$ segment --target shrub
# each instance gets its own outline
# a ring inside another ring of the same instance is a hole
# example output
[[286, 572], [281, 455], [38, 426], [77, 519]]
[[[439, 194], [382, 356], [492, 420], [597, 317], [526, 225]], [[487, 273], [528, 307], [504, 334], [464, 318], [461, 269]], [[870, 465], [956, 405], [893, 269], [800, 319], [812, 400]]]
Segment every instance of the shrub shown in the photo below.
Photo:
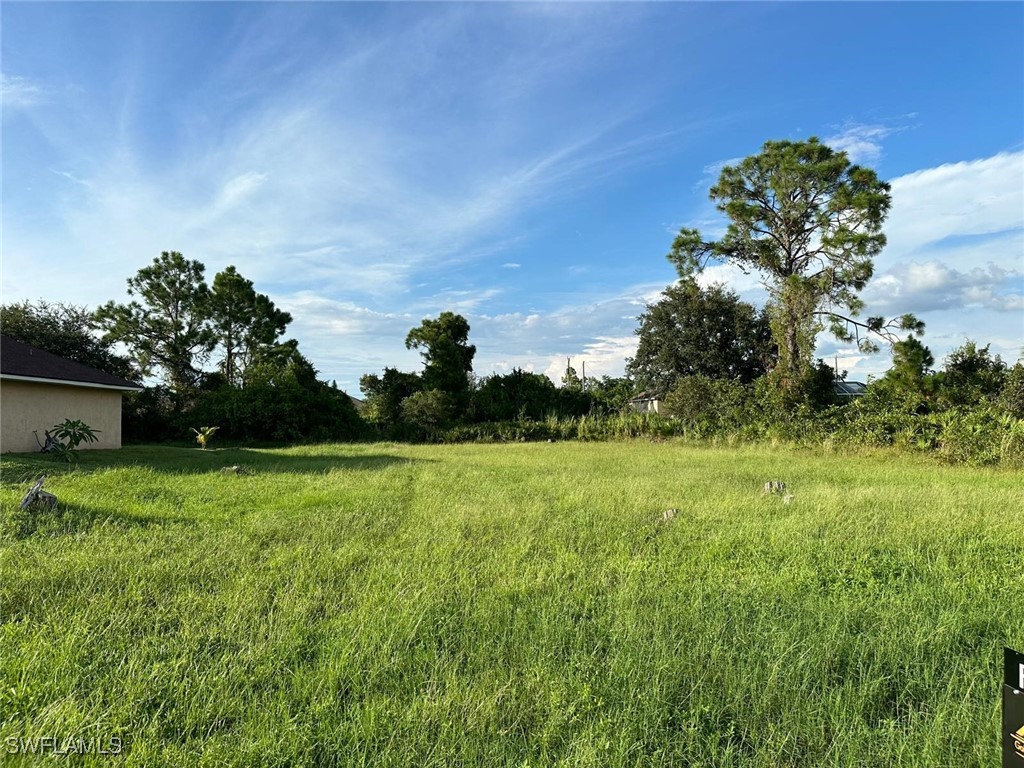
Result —
[[668, 415], [676, 418], [683, 430], [696, 437], [705, 437], [739, 431], [745, 428], [756, 417], [751, 407], [753, 392], [751, 388], [737, 381], [710, 378], [699, 374], [680, 378], [678, 386], [666, 396], [666, 410]]
[[980, 348], [972, 341], [968, 341], [962, 346], [952, 351], [947, 358], [944, 369], [937, 377], [939, 383], [938, 394], [940, 401], [947, 407], [970, 407], [992, 402], [997, 399], [1003, 386], [1008, 368], [998, 355], [992, 356], [989, 351], [990, 344]]
[[455, 409], [452, 395], [433, 389], [416, 393], [404, 399], [401, 404], [401, 414], [404, 421], [416, 429], [421, 437], [428, 440], [435, 440], [443, 428], [451, 423]]
[[142, 392], [130, 392], [125, 394], [122, 403], [122, 437], [125, 442], [160, 442], [172, 439], [176, 434], [175, 418], [177, 414], [172, 393], [168, 388], [161, 386], [145, 387]]
[[226, 386], [199, 396], [191, 409], [181, 414], [177, 420], [179, 425], [178, 434], [188, 434], [188, 423], [200, 423], [219, 426], [221, 436], [227, 439], [245, 442], [277, 442], [294, 443], [360, 439], [366, 436], [366, 427], [346, 393], [322, 382], [301, 382], [293, 377], [283, 376], [273, 380], [256, 380], [241, 388]]
[[938, 452], [944, 458], [955, 463], [978, 465], [998, 463], [1001, 457], [1003, 438], [1007, 427], [994, 410], [986, 408], [974, 411], [953, 410], [941, 415], [942, 428], [938, 438]]
[[192, 430], [196, 436], [196, 441], [202, 450], [206, 450], [207, 443], [220, 428], [216, 426], [206, 426], [199, 429], [192, 428]]
[[1024, 363], [1018, 362], [1007, 371], [998, 399], [999, 405], [1005, 413], [1016, 419], [1024, 419]]
[[97, 435], [101, 430], [95, 430], [87, 424], [80, 420], [65, 419], [63, 422], [54, 426], [52, 435], [57, 441], [55, 455], [63, 459], [69, 463], [77, 457], [77, 450], [82, 443], [91, 443], [99, 441]]
[[560, 392], [547, 376], [526, 372], [519, 368], [506, 375], [496, 375], [485, 378], [471, 397], [470, 420], [485, 422], [510, 421], [517, 419], [539, 420], [558, 406]]

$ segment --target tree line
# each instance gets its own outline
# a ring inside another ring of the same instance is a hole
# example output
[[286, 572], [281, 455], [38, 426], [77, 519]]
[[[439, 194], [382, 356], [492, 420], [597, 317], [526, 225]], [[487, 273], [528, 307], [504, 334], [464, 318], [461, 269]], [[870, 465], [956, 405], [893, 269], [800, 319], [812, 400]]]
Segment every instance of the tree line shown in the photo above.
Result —
[[369, 373], [360, 378], [360, 387], [366, 398], [365, 418], [383, 435], [396, 439], [434, 439], [460, 425], [579, 417], [586, 414], [610, 414], [625, 408], [633, 391], [632, 383], [625, 378], [603, 377], [584, 384], [569, 364], [560, 388], [547, 376], [516, 368], [506, 374], [494, 374], [480, 378], [474, 376], [473, 365], [476, 347], [469, 343], [470, 325], [462, 315], [444, 311], [436, 318], [427, 318], [418, 326], [410, 330], [405, 340], [406, 347], [421, 352], [423, 372], [404, 372], [388, 366], [381, 374]]

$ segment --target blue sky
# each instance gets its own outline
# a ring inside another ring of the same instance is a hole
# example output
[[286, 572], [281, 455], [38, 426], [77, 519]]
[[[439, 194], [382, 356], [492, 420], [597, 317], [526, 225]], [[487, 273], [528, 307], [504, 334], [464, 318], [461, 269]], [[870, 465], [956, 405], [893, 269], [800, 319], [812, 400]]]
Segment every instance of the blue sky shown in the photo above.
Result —
[[[1013, 361], [1024, 342], [1024, 3], [716, 3], [397, 3], [205, 3], [3, 4], [2, 300], [43, 298], [92, 305], [125, 298], [125, 279], [166, 249], [206, 263], [209, 278], [231, 263], [296, 318], [289, 331], [323, 375], [355, 393], [359, 375], [390, 365], [413, 370], [419, 358], [402, 344], [408, 329], [446, 309], [469, 318], [478, 375], [520, 367], [557, 376], [569, 355], [590, 374], [619, 374], [635, 347], [636, 316], [676, 276], [664, 257], [679, 226], [699, 226], [710, 236], [724, 228], [706, 193], [722, 163], [756, 153], [765, 140], [819, 136], [892, 182], [894, 203], [886, 228], [889, 243], [864, 294], [870, 314], [915, 312], [929, 324], [925, 339], [938, 358], [971, 337]], [[822, 336], [818, 353], [862, 379], [889, 367], [887, 353], [867, 357]], [[758, 304], [765, 298], [757, 279], [723, 265], [707, 272]]]

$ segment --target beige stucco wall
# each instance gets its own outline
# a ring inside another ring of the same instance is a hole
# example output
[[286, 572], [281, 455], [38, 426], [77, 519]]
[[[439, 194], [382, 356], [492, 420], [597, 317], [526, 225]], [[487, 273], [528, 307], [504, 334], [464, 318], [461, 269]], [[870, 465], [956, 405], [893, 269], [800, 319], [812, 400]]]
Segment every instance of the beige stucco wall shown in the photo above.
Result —
[[37, 430], [40, 443], [45, 440], [44, 431], [68, 418], [81, 420], [98, 432], [98, 442], [80, 445], [80, 449], [108, 449], [121, 447], [121, 391], [31, 382], [0, 380], [0, 452], [34, 452], [40, 450], [32, 431]]

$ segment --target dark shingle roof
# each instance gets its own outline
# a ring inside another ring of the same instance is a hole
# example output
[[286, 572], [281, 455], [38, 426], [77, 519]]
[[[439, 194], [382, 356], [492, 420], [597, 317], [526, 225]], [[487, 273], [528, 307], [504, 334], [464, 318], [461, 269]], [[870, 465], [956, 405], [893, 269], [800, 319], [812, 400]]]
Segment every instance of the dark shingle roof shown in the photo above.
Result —
[[40, 349], [21, 343], [0, 333], [0, 375], [52, 380], [55, 382], [72, 382], [90, 385], [128, 389], [139, 389], [139, 386], [119, 377], [79, 363], [71, 361]]
[[867, 389], [865, 384], [861, 382], [851, 381], [836, 381], [833, 386], [836, 395], [843, 397], [855, 397], [864, 395]]

